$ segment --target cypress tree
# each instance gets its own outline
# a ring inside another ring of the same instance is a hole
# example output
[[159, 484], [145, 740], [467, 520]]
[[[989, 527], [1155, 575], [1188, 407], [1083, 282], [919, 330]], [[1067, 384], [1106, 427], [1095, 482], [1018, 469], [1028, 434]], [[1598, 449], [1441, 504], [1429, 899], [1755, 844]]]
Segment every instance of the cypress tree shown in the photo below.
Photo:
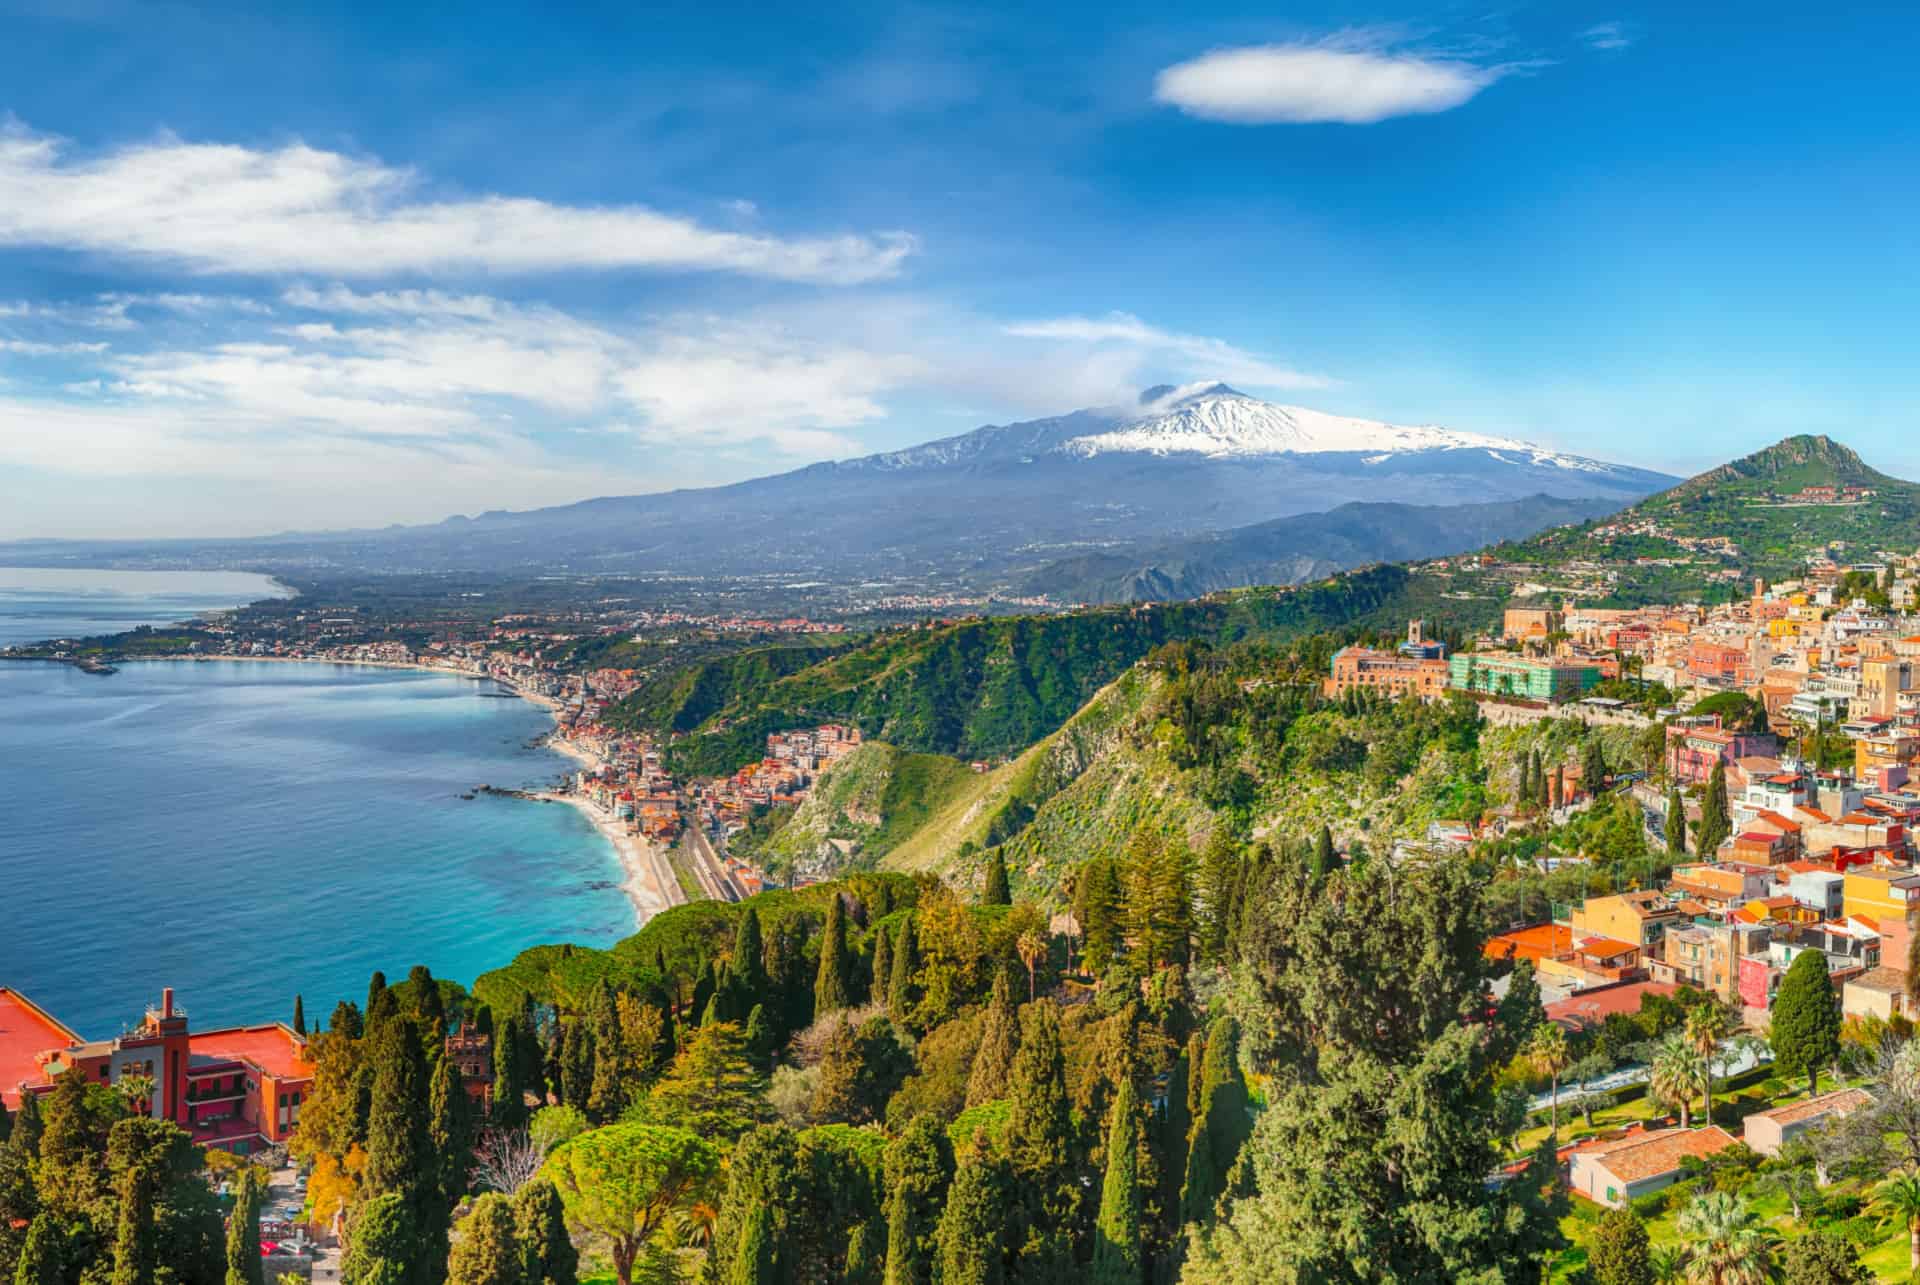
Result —
[[1701, 859], [1710, 861], [1714, 859], [1720, 845], [1730, 832], [1724, 763], [1716, 763], [1708, 783], [1702, 805], [1702, 814], [1696, 828], [1695, 839], [1695, 855]]
[[688, 1010], [694, 1020], [694, 1024], [698, 1025], [700, 1017], [711, 1003], [719, 985], [718, 970], [714, 961], [708, 960], [703, 966], [695, 982]]
[[592, 1028], [583, 1017], [561, 1024], [565, 1034], [561, 1071], [563, 1101], [585, 1112], [588, 1108], [592, 1085], [595, 1051]]
[[1052, 1000], [1029, 1004], [1023, 1014], [1022, 1036], [1009, 1089], [1010, 1109], [1006, 1133], [1006, 1148], [1019, 1208], [1013, 1231], [1022, 1278], [1047, 1279], [1066, 1269], [1072, 1257], [1071, 1231], [1077, 1220], [1080, 1192], [1074, 1160], [1074, 1138], [1058, 1015]]
[[1137, 1169], [1141, 1130], [1131, 1077], [1121, 1079], [1113, 1104], [1106, 1146], [1106, 1161], [1100, 1206], [1096, 1221], [1091, 1280], [1095, 1285], [1142, 1285], [1142, 1211]]
[[296, 1035], [304, 1036], [306, 1032], [303, 1005], [303, 995], [296, 994], [293, 1009], [292, 1028]]
[[[433, 1171], [428, 1156], [429, 1076], [413, 1019], [402, 1015], [382, 1024], [372, 1056], [373, 1075], [367, 1137], [367, 1162], [363, 1180], [365, 1191], [374, 1196], [392, 1194], [402, 1196], [412, 1213], [423, 1194], [433, 1188]], [[408, 1230], [411, 1235], [414, 1225], [409, 1217]]]
[[380, 1000], [387, 990], [386, 980], [382, 971], [375, 970], [370, 977], [366, 1002], [363, 1008], [364, 1013], [370, 1020], [380, 1006]]
[[921, 1114], [911, 1122], [901, 1137], [888, 1148], [885, 1159], [887, 1239], [885, 1285], [933, 1285], [938, 1249], [939, 1222], [953, 1178], [955, 1162], [951, 1142], [935, 1117]]
[[836, 893], [830, 901], [823, 935], [815, 986], [815, 1019], [850, 1006], [850, 964], [841, 895]]
[[1550, 806], [1549, 791], [1549, 783], [1537, 750], [1534, 753], [1535, 803], [1542, 812]]
[[589, 1018], [593, 1032], [593, 1065], [585, 1110], [589, 1119], [598, 1124], [609, 1123], [618, 1118], [626, 1104], [626, 1088], [629, 1059], [619, 1021], [617, 1003], [610, 985], [603, 976], [595, 989]]
[[473, 1112], [460, 1075], [451, 1059], [442, 1059], [436, 1065], [431, 1079], [428, 1134], [432, 1156], [436, 1163], [435, 1188], [441, 1207], [448, 1218], [467, 1192], [469, 1173], [472, 1166]]
[[512, 1205], [507, 1198], [497, 1193], [485, 1193], [478, 1198], [468, 1216], [461, 1224], [462, 1236], [452, 1248], [447, 1268], [447, 1285], [523, 1285], [524, 1280]]
[[225, 1253], [226, 1268], [225, 1285], [263, 1285], [264, 1277], [260, 1248], [259, 1217], [263, 1196], [251, 1165], [243, 1173], [233, 1208], [229, 1215]]
[[1686, 815], [1683, 798], [1677, 786], [1669, 790], [1667, 799], [1665, 824], [1667, 853], [1674, 857], [1685, 856]]
[[911, 1011], [914, 1001], [914, 980], [919, 968], [915, 922], [912, 913], [902, 917], [891, 962], [891, 974], [889, 978], [889, 1010], [898, 1019], [904, 1020]]
[[565, 1226], [563, 1203], [551, 1179], [540, 1177], [527, 1184], [514, 1197], [515, 1236], [522, 1252], [521, 1285], [577, 1285], [578, 1255]]
[[1318, 886], [1333, 871], [1337, 864], [1337, 856], [1329, 828], [1324, 825], [1315, 844], [1309, 866], [1313, 882]]
[[748, 1053], [757, 1068], [764, 1074], [770, 1071], [775, 1049], [774, 1039], [765, 1005], [756, 1003], [749, 1014], [744, 1033]]
[[1226, 1178], [1250, 1130], [1249, 1102], [1244, 1080], [1238, 1064], [1238, 1029], [1231, 1017], [1221, 1016], [1209, 1029], [1187, 1166], [1181, 1201], [1183, 1222], [1209, 1222], [1226, 1184]]
[[336, 1005], [329, 1018], [329, 1032], [347, 1039], [359, 1039], [365, 1034], [361, 1010], [349, 1001], [341, 1000]]
[[1839, 1010], [1824, 952], [1809, 948], [1796, 956], [1782, 981], [1776, 998], [1769, 1038], [1775, 1057], [1775, 1070], [1783, 1076], [1806, 1075], [1809, 1095], [1816, 1094], [1820, 1068], [1832, 1065], [1839, 1057], [1841, 1023]]
[[1563, 763], [1555, 766], [1553, 776], [1553, 781], [1550, 805], [1556, 808], [1564, 807], [1567, 802], [1565, 782], [1565, 767]]
[[35, 1216], [28, 1228], [13, 1280], [13, 1285], [66, 1285], [65, 1240], [59, 1224], [50, 1214], [42, 1213]]
[[157, 1263], [155, 1240], [155, 1207], [159, 1192], [168, 1175], [168, 1155], [181, 1132], [169, 1121], [137, 1117], [119, 1120], [112, 1128], [107, 1161], [113, 1173], [117, 1204], [111, 1285], [153, 1285]]
[[1607, 769], [1599, 735], [1590, 733], [1585, 742], [1582, 774], [1584, 783], [1592, 794], [1597, 798], [1602, 791], [1607, 774]]
[[875, 1003], [885, 1002], [890, 996], [889, 976], [892, 954], [892, 937], [882, 928], [875, 930], [871, 970], [872, 974], [871, 995]]
[[408, 982], [411, 1010], [421, 1027], [421, 1037], [432, 1047], [437, 1047], [446, 1034], [446, 1013], [439, 986], [426, 965], [416, 965], [409, 971]]
[[966, 1159], [958, 1166], [937, 1233], [938, 1254], [935, 1278], [941, 1285], [1003, 1285], [1007, 1278], [1005, 1265], [1008, 1206], [1007, 1179], [1004, 1163], [988, 1149], [983, 1137], [976, 1135]]
[[341, 1274], [342, 1285], [404, 1285], [418, 1279], [416, 1265], [422, 1261], [422, 1249], [416, 1239], [411, 1207], [402, 1193], [389, 1192], [369, 1198], [355, 1215]]
[[996, 973], [979, 1043], [966, 1086], [965, 1102], [968, 1107], [978, 1106], [1007, 1096], [1019, 1047], [1019, 1016], [1013, 998], [1010, 980], [1006, 969], [1000, 968]]
[[985, 906], [1006, 906], [1012, 903], [1008, 873], [1003, 854], [998, 845], [988, 850], [986, 871], [981, 903]]
[[736, 930], [732, 961], [732, 968], [751, 1003], [763, 999], [768, 985], [768, 976], [765, 963], [765, 947], [761, 923], [756, 908], [748, 905]]
[[777, 1285], [780, 1279], [772, 1212], [764, 1205], [758, 1205], [750, 1213], [733, 1262], [727, 1274], [726, 1285]]
[[492, 1052], [494, 1076], [491, 1104], [491, 1121], [495, 1126], [509, 1130], [524, 1127], [529, 1117], [525, 1099], [526, 1085], [522, 1077], [522, 1039], [518, 1016], [508, 1016], [496, 1032]]
[[1195, 1033], [1171, 1069], [1166, 1092], [1166, 1109], [1157, 1122], [1157, 1203], [1164, 1234], [1172, 1234], [1178, 1227], [1179, 1197], [1187, 1165], [1187, 1145], [1193, 1117], [1189, 1104], [1189, 1085], [1199, 1077], [1193, 1071], [1193, 1057], [1200, 1037]]

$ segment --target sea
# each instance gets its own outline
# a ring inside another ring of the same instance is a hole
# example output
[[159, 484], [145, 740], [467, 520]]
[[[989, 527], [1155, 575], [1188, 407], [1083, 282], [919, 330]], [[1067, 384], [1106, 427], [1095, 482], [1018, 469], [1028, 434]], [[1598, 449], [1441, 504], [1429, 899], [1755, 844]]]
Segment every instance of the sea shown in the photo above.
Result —
[[[417, 962], [463, 984], [535, 943], [610, 944], [636, 930], [615, 850], [573, 807], [471, 792], [477, 785], [530, 789], [555, 782], [572, 764], [537, 741], [552, 725], [547, 712], [488, 681], [406, 670], [284, 662], [126, 662], [105, 677], [45, 662], [0, 662], [0, 984], [24, 993], [89, 1039], [119, 1034], [171, 985], [198, 1027], [289, 1019], [298, 994], [309, 1022], [323, 1024], [338, 998], [363, 999], [371, 970], [399, 979]], [[103, 613], [95, 586], [65, 598], [43, 582], [31, 609], [36, 622], [126, 620], [123, 602]], [[166, 590], [233, 606], [231, 590], [175, 585]], [[0, 594], [0, 630], [14, 627]], [[68, 626], [54, 635], [100, 632]]]

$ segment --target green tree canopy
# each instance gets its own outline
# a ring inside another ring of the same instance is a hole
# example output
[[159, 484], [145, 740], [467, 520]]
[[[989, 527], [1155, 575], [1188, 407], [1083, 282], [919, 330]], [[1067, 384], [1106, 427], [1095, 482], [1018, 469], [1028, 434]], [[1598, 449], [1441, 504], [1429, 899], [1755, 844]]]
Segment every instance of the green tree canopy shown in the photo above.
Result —
[[560, 1195], [569, 1225], [605, 1248], [619, 1285], [632, 1285], [633, 1265], [675, 1211], [710, 1194], [720, 1169], [720, 1151], [692, 1130], [624, 1121], [585, 1133], [564, 1144], [548, 1158], [544, 1171]]

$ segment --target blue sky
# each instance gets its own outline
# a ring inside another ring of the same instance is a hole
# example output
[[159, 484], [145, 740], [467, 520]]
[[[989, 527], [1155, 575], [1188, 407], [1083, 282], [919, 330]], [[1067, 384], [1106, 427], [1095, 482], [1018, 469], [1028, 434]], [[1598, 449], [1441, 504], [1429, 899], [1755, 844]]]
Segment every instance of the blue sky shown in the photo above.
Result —
[[1600, 457], [1686, 473], [1799, 431], [1831, 432], [1889, 470], [1920, 477], [1911, 311], [1920, 258], [1911, 55], [1920, 20], [1895, 5], [1616, 5], [1203, 5], [469, 6], [454, 15], [401, 6], [240, 7], [0, 0], [0, 535], [228, 534], [409, 520], [738, 478], [1120, 398], [1145, 384], [1220, 377], [1261, 395], [1344, 413], [1521, 436]]

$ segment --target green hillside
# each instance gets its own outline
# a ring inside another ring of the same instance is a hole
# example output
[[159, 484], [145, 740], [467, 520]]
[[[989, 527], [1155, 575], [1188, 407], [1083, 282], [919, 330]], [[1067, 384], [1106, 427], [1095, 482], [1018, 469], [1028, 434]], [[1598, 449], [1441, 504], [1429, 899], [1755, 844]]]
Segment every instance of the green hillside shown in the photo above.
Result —
[[669, 747], [669, 766], [686, 776], [722, 773], [758, 757], [770, 732], [832, 721], [855, 722], [865, 735], [907, 750], [973, 759], [1019, 752], [1065, 723], [1098, 690], [1151, 650], [1171, 640], [1202, 639], [1223, 644], [1245, 639], [1280, 641], [1364, 621], [1389, 621], [1404, 615], [1412, 594], [1411, 574], [1403, 567], [1381, 565], [1295, 588], [1247, 590], [1189, 602], [1105, 608], [1057, 615], [985, 619], [884, 633], [846, 651], [799, 665], [796, 648], [746, 651], [635, 689], [609, 716], [619, 725], [691, 733]]
[[824, 772], [804, 802], [753, 855], [775, 873], [797, 868], [812, 875], [869, 868], [925, 825], [949, 800], [966, 791], [979, 776], [966, 763], [941, 755], [909, 753], [882, 742], [869, 741]]

